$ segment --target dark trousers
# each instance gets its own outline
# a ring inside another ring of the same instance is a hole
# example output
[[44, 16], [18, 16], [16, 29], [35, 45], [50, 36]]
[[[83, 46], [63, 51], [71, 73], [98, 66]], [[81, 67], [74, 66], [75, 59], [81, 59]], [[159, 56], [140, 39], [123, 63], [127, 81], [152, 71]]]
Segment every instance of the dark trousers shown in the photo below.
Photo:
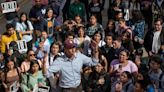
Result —
[[74, 88], [61, 88], [61, 92], [82, 92], [82, 86], [81, 83], [78, 87]]

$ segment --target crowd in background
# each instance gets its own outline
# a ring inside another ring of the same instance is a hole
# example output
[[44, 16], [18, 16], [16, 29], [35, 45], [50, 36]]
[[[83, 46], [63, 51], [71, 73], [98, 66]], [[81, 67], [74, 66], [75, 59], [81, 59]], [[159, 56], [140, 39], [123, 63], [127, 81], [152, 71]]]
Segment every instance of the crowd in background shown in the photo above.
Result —
[[[29, 13], [24, 12], [18, 13], [20, 9], [19, 3], [17, 3], [17, 9], [13, 12], [5, 13], [5, 17], [7, 21], [6, 26], [6, 31], [0, 35], [0, 92], [11, 92], [10, 86], [17, 81], [18, 92], [32, 92], [37, 87], [43, 87], [45, 86], [50, 88], [50, 92], [164, 92], [164, 14], [164, 0], [109, 0], [109, 6], [107, 12], [108, 20], [104, 28], [104, 20], [102, 12], [104, 12], [104, 6], [108, 0], [32, 0], [33, 4]], [[23, 40], [27, 46], [27, 51], [21, 53], [18, 42]], [[5, 2], [18, 1], [16, 0], [6, 0]]]

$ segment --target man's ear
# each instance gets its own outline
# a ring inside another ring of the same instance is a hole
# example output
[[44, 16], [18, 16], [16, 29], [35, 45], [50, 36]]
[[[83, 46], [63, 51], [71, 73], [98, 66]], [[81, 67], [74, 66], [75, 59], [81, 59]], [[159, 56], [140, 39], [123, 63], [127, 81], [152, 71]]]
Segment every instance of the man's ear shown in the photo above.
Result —
[[164, 50], [164, 44], [162, 46], [161, 44], [161, 48], [160, 46], [161, 50]]

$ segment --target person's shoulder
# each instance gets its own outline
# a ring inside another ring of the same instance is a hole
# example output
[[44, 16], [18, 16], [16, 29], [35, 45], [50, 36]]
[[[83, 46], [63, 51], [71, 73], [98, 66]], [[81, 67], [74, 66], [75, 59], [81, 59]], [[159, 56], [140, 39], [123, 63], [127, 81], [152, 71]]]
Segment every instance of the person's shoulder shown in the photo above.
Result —
[[99, 23], [97, 23], [97, 27], [101, 27], [103, 26]]
[[26, 58], [22, 63], [21, 65], [25, 65], [29, 63], [28, 62]]
[[16, 22], [16, 27], [17, 25], [21, 25], [21, 24], [18, 20], [18, 22]]
[[85, 40], [89, 40], [90, 42], [91, 38], [90, 37], [86, 35], [85, 38]]
[[128, 60], [128, 63], [133, 64], [135, 63], [131, 60]]
[[25, 78], [25, 80], [27, 76], [30, 76], [30, 73], [28, 72], [24, 72], [26, 73], [22, 73], [22, 78]]
[[7, 33], [3, 33], [1, 38], [3, 42], [4, 39], [5, 40]]
[[80, 58], [82, 59], [87, 57], [90, 58], [79, 51], [78, 50], [75, 54], [76, 57], [79, 58]]
[[136, 65], [133, 61], [129, 60], [128, 59], [128, 64], [133, 66], [137, 66]]
[[7, 32], [4, 32], [2, 35], [2, 37], [7, 35]]
[[29, 20], [27, 20], [27, 23], [31, 23], [31, 21]]
[[64, 61], [65, 57], [65, 55], [61, 55], [55, 59], [55, 62], [60, 62]]
[[79, 5], [84, 6], [84, 3], [80, 2]]
[[119, 63], [119, 59], [114, 59], [113, 61], [112, 59], [111, 65], [115, 65]]
[[43, 74], [41, 70], [39, 70], [38, 73], [40, 76], [43, 76]]
[[37, 7], [35, 5], [33, 6], [32, 6], [30, 10], [34, 11]]

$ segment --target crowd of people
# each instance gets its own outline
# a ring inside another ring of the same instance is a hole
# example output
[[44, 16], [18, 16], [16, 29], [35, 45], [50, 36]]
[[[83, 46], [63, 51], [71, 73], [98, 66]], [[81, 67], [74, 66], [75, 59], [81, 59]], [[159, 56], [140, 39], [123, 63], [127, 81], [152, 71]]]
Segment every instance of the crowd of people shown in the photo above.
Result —
[[[41, 91], [35, 91], [36, 88], [48, 88], [49, 92], [164, 92], [164, 14], [164, 0], [109, 0], [109, 5], [107, 13], [108, 17], [108, 21], [105, 28], [102, 24], [104, 24], [102, 13], [107, 0], [32, 0], [33, 4], [29, 13], [23, 12], [19, 12], [21, 8], [17, 2], [17, 7], [14, 12], [5, 13], [5, 17], [7, 21], [6, 26], [6, 31], [0, 35], [0, 92], [39, 92]], [[16, 0], [6, 0], [6, 2], [18, 1]], [[20, 47], [22, 44], [22, 40], [24, 48]], [[16, 83], [16, 88], [12, 86]]]

